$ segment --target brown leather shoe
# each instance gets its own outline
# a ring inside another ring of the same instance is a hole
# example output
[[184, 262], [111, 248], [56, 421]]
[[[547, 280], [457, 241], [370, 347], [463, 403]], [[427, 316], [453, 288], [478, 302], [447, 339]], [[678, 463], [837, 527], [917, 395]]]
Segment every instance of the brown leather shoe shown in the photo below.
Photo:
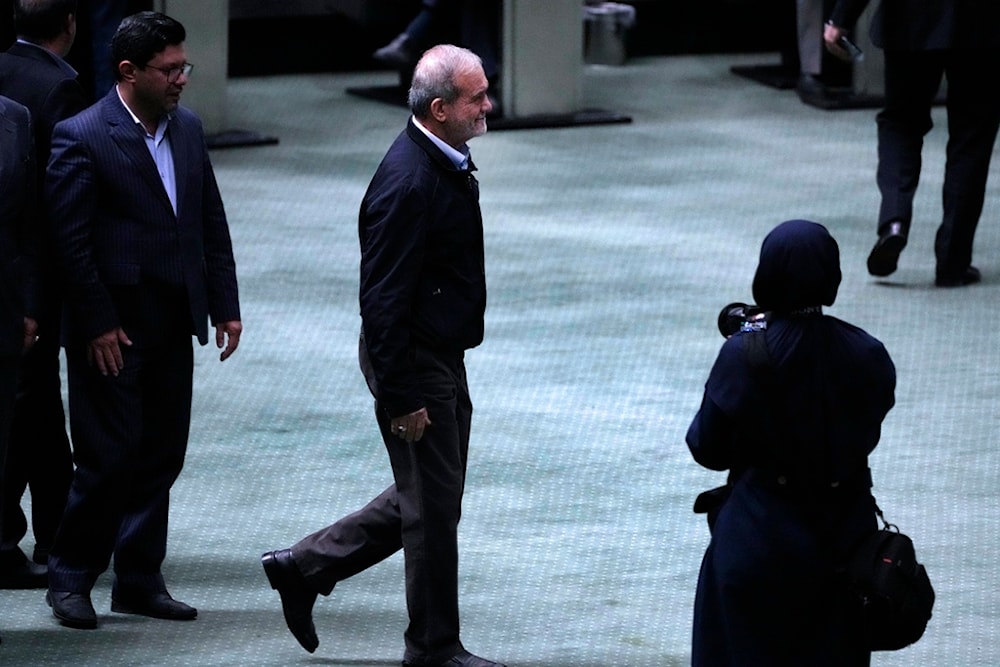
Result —
[[303, 648], [310, 653], [316, 652], [319, 642], [312, 617], [312, 610], [318, 593], [310, 589], [295, 563], [290, 550], [286, 549], [264, 553], [261, 558], [262, 565], [271, 587], [279, 594], [287, 627]]
[[167, 620], [194, 620], [197, 616], [197, 610], [189, 605], [174, 599], [166, 591], [151, 593], [128, 593], [118, 590], [113, 590], [112, 595], [111, 611], [118, 613], [140, 615]]

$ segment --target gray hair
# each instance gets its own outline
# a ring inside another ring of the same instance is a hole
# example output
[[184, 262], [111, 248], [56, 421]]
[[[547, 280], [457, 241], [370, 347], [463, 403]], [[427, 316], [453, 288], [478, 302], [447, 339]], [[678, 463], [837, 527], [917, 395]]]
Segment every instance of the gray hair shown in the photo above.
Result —
[[456, 74], [483, 68], [481, 58], [473, 52], [467, 49], [448, 44], [441, 44], [428, 49], [420, 59], [414, 70], [408, 96], [408, 103], [411, 111], [416, 118], [421, 119], [429, 116], [431, 102], [436, 98], [440, 98], [447, 102], [454, 102], [460, 93], [455, 81]]

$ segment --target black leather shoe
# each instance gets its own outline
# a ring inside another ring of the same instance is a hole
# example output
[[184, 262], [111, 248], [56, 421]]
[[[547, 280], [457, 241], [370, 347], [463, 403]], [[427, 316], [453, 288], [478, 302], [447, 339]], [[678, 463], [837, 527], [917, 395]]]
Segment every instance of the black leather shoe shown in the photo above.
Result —
[[[436, 667], [506, 667], [505, 665], [476, 656], [464, 650]], [[402, 664], [405, 667], [414, 667], [411, 663], [404, 660]]]
[[319, 642], [312, 617], [312, 610], [318, 594], [309, 588], [304, 578], [296, 565], [289, 549], [285, 549], [264, 553], [260, 559], [270, 585], [279, 594], [287, 627], [305, 650], [312, 653], [317, 649]]
[[401, 33], [388, 44], [378, 49], [373, 53], [372, 57], [376, 60], [396, 68], [402, 69], [411, 67], [416, 63], [417, 58], [411, 45], [411, 41], [409, 37], [406, 33]]
[[182, 602], [174, 599], [166, 591], [151, 593], [146, 592], [138, 593], [128, 593], [113, 589], [112, 596], [111, 611], [118, 613], [139, 615], [166, 620], [194, 620], [197, 616], [197, 610], [193, 607]]
[[981, 272], [975, 267], [970, 265], [963, 272], [954, 275], [950, 274], [939, 274], [936, 276], [935, 285], [939, 287], [961, 287], [981, 282]]
[[89, 593], [81, 593], [49, 590], [46, 595], [46, 602], [52, 609], [53, 615], [65, 626], [78, 629], [93, 629], [97, 627], [97, 616], [91, 601]]
[[888, 227], [886, 231], [880, 235], [867, 260], [867, 268], [871, 275], [881, 277], [887, 276], [896, 271], [899, 256], [907, 243], [907, 236], [903, 233], [902, 222], [892, 222]]
[[44, 589], [48, 587], [47, 567], [31, 562], [26, 557], [18, 564], [11, 567], [6, 567], [0, 570], [0, 589], [13, 590], [36, 589]]

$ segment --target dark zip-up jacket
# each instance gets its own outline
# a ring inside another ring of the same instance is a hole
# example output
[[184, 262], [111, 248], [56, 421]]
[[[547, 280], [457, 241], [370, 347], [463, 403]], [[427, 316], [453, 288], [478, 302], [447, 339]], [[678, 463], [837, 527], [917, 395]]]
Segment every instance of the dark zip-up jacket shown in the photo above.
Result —
[[406, 415], [423, 407], [419, 384], [412, 362], [414, 348], [419, 346], [441, 354], [460, 356], [483, 341], [486, 294], [482, 219], [473, 163], [467, 171], [457, 169], [449, 158], [410, 121], [389, 149], [375, 173], [363, 199], [359, 213], [360, 267], [360, 305], [365, 346], [374, 376], [378, 405], [392, 416]]

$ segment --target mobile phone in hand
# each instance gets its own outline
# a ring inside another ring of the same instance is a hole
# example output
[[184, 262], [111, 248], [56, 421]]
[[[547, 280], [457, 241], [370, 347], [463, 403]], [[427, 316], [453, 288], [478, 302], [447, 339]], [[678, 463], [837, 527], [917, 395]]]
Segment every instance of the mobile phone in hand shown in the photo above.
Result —
[[864, 54], [862, 50], [845, 34], [842, 34], [838, 39], [837, 44], [848, 53], [853, 61], [857, 62], [863, 60]]

